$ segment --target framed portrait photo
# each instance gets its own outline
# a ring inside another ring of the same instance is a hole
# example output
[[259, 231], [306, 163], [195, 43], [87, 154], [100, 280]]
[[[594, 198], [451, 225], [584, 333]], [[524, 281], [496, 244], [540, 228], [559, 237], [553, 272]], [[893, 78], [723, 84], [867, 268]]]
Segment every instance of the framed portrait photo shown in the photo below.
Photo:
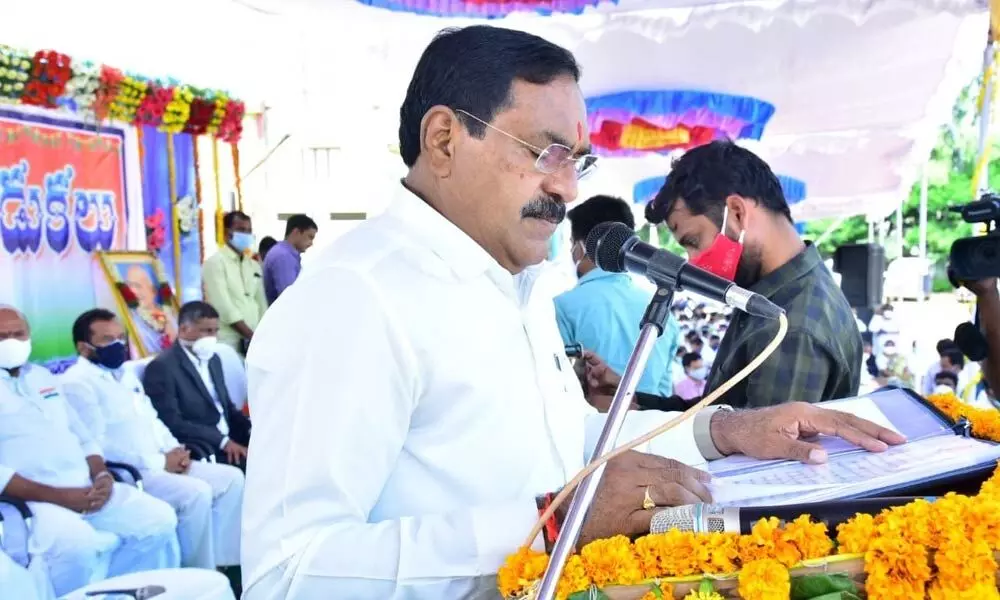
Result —
[[134, 356], [141, 358], [155, 355], [171, 346], [177, 338], [178, 300], [171, 287], [165, 270], [159, 259], [152, 252], [122, 251], [96, 253], [108, 285], [117, 305], [119, 314], [125, 325]]

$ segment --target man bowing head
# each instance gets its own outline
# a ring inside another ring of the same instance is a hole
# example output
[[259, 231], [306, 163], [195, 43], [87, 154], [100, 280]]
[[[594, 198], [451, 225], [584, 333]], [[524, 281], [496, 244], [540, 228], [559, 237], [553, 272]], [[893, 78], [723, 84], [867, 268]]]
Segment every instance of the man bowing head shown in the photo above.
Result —
[[[443, 599], [496, 597], [495, 573], [507, 554], [514, 552], [538, 517], [542, 497], [561, 488], [584, 465], [605, 418], [587, 405], [563, 350], [551, 302], [529, 304], [518, 292], [517, 275], [546, 256], [547, 242], [577, 194], [577, 180], [593, 168], [578, 64], [570, 52], [532, 35], [485, 25], [439, 33], [421, 56], [400, 111], [400, 154], [409, 169], [388, 209], [322, 250], [312, 266], [264, 316], [248, 356], [250, 407], [256, 422], [248, 460], [243, 546], [245, 599], [370, 598]], [[764, 411], [723, 415], [707, 412], [610, 463], [581, 536], [581, 542], [620, 533], [636, 536], [648, 531], [652, 512], [643, 503], [664, 506], [709, 501], [705, 473], [692, 467], [727, 452], [807, 458], [811, 447], [795, 437], [815, 431], [840, 434], [877, 451], [898, 440], [888, 431], [848, 416], [799, 404]], [[630, 414], [620, 439], [636, 438], [672, 416], [655, 412]], [[539, 536], [537, 548], [553, 543]]]

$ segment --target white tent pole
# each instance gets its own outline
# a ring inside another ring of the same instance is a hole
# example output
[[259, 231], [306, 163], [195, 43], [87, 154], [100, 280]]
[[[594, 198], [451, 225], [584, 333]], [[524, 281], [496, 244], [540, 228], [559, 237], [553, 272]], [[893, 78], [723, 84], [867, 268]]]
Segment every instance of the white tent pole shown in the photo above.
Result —
[[896, 228], [896, 234], [897, 256], [900, 257], [904, 256], [903, 218], [903, 213], [902, 209], [903, 203], [902, 201], [897, 205], [895, 214]]
[[[982, 162], [982, 158], [988, 150], [989, 136], [991, 121], [994, 90], [993, 81], [993, 67], [996, 51], [991, 32], [990, 38], [984, 51], [983, 64], [983, 70], [984, 84], [979, 117], [979, 135], [977, 153], [977, 167]], [[979, 175], [977, 196], [983, 193], [989, 189], [989, 173], [988, 164], [983, 164], [980, 170]]]
[[921, 170], [921, 182], [919, 206], [919, 258], [926, 258], [927, 254], [928, 189], [928, 169], [927, 167], [928, 161], [925, 161]]
[[875, 222], [869, 217], [867, 221], [868, 229], [868, 237], [867, 242], [870, 244], [874, 243], [875, 239]]

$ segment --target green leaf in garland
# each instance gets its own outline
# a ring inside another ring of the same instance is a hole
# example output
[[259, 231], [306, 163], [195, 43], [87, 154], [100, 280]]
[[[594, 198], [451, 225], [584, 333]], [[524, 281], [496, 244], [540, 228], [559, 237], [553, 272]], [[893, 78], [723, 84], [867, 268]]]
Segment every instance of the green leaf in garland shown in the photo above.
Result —
[[707, 578], [703, 578], [699, 586], [699, 594], [710, 595], [716, 591], [713, 584], [711, 580]]
[[574, 593], [568, 596], [567, 600], [610, 600], [610, 597], [605, 592], [598, 588], [593, 587], [587, 590], [582, 590]]
[[650, 589], [654, 596], [658, 600], [663, 600], [664, 596], [662, 591], [659, 585], [655, 582], [650, 584]]
[[809, 600], [860, 600], [860, 597], [855, 593], [848, 591], [843, 591], [839, 592], [833, 592], [812, 598]]
[[841, 574], [816, 574], [791, 578], [790, 600], [852, 600], [858, 597], [858, 592], [855, 582], [848, 576]]

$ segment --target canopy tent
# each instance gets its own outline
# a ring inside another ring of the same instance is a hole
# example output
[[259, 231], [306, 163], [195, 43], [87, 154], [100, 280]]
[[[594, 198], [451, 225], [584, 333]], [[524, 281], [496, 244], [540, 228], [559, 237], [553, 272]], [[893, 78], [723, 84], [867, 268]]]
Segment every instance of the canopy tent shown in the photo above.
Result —
[[[622, 0], [600, 3], [578, 15], [519, 13], [489, 23], [538, 33], [573, 50], [584, 68], [582, 87], [589, 98], [626, 91], [687, 90], [753, 97], [776, 107], [759, 141], [741, 141], [769, 161], [777, 172], [805, 181], [809, 198], [795, 206], [796, 219], [866, 213], [877, 219], [889, 214], [907, 194], [960, 88], [979, 71], [988, 18], [987, 0]], [[293, 138], [265, 169], [270, 185], [252, 205], [317, 211], [312, 205], [288, 206], [288, 196], [316, 196], [316, 204], [338, 197], [374, 196], [371, 184], [399, 162], [385, 150], [395, 142], [399, 103], [421, 50], [440, 28], [487, 21], [420, 16], [373, 7], [356, 0], [177, 0], [170, 10], [132, 17], [139, 26], [101, 29], [98, 20], [137, 9], [124, 0], [95, 0], [83, 8], [72, 0], [16, 3], [4, 11], [18, 26], [5, 30], [3, 42], [31, 47], [51, 47], [155, 74], [174, 75], [193, 82], [215, 82], [246, 98], [268, 101], [272, 142], [287, 132]], [[669, 172], [669, 156], [655, 155], [636, 158], [607, 158], [592, 178], [581, 184], [581, 195], [612, 192], [628, 198], [635, 182]], [[307, 149], [317, 146], [344, 150], [330, 168], [337, 175], [327, 187], [298, 193]]]

